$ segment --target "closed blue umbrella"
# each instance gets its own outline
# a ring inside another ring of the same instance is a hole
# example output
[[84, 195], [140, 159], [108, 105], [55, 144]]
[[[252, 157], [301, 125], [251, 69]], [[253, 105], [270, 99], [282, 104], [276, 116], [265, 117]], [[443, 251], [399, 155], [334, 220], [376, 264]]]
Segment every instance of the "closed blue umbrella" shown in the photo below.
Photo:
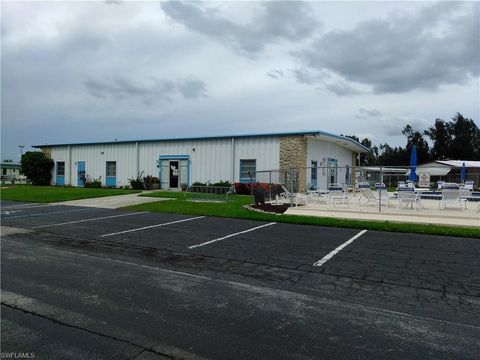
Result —
[[466, 169], [465, 162], [463, 162], [461, 169], [461, 174], [460, 172], [461, 178], [461, 182], [464, 183], [466, 179]]
[[417, 157], [416, 148], [417, 147], [413, 146], [410, 159], [410, 169], [409, 180], [415, 182], [416, 180], [416, 173]]

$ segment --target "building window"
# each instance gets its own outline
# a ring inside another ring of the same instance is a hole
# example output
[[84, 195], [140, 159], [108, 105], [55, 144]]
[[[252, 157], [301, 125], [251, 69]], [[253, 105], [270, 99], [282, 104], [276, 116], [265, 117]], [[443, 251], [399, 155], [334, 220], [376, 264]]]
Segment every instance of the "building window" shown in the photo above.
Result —
[[3, 170], [2, 168], [2, 173], [3, 175], [7, 175], [7, 170], [5, 167]]
[[65, 174], [65, 162], [57, 162], [56, 173], [57, 176], [64, 176]]
[[106, 176], [109, 177], [115, 177], [116, 175], [116, 161], [107, 161], [106, 164]]
[[252, 181], [255, 182], [256, 180], [256, 161], [255, 159], [251, 159], [245, 160], [241, 159], [243, 160], [240, 160], [240, 182], [250, 182], [250, 177], [252, 177]]

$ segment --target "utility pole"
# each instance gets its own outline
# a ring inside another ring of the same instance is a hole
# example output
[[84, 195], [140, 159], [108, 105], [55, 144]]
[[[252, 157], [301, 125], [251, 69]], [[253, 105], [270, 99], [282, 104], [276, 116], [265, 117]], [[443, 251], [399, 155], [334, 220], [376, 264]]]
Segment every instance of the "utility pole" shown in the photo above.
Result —
[[20, 161], [21, 161], [23, 154], [23, 147], [24, 149], [25, 145], [18, 145], [19, 149], [20, 147], [21, 152]]

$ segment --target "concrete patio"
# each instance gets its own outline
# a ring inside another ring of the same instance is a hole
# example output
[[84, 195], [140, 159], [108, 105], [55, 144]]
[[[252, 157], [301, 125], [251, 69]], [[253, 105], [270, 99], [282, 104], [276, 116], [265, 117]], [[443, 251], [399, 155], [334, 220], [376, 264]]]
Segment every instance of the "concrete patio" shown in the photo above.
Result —
[[439, 209], [439, 200], [435, 200], [421, 199], [422, 209], [416, 210], [409, 207], [398, 208], [398, 201], [392, 198], [389, 203], [388, 207], [383, 205], [380, 213], [378, 203], [368, 203], [370, 204], [358, 203], [359, 195], [354, 194], [349, 196], [348, 204], [338, 204], [334, 205], [327, 202], [319, 202], [315, 204], [309, 203], [305, 205], [289, 208], [285, 214], [313, 216], [360, 220], [368, 220], [385, 221], [405, 223], [430, 224], [469, 227], [480, 227], [480, 221], [479, 202], [468, 202], [467, 207], [463, 212], [460, 205], [449, 204], [446, 209]]

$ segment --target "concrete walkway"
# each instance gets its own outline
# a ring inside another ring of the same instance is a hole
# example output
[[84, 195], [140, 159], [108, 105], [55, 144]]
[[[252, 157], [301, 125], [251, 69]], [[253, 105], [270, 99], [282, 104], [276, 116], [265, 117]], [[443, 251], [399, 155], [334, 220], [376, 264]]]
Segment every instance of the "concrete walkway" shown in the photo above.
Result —
[[374, 205], [359, 205], [354, 197], [348, 205], [332, 205], [323, 203], [314, 205], [311, 204], [290, 208], [284, 213], [290, 215], [299, 215], [325, 217], [343, 219], [385, 221], [401, 223], [429, 224], [468, 227], [480, 227], [480, 214], [476, 208], [480, 205], [476, 203], [470, 203], [465, 211], [455, 207], [439, 210], [438, 206], [439, 202], [435, 200], [422, 200], [422, 210], [416, 210], [408, 208], [398, 209], [396, 201], [391, 201], [390, 207], [383, 207], [381, 214], [378, 210], [378, 206]]
[[102, 197], [85, 199], [69, 201], [54, 203], [57, 205], [61, 205], [78, 206], [87, 207], [102, 208], [115, 209], [133, 205], [170, 200], [174, 200], [169, 198], [151, 197], [140, 197], [138, 192], [134, 194], [121, 195]]

